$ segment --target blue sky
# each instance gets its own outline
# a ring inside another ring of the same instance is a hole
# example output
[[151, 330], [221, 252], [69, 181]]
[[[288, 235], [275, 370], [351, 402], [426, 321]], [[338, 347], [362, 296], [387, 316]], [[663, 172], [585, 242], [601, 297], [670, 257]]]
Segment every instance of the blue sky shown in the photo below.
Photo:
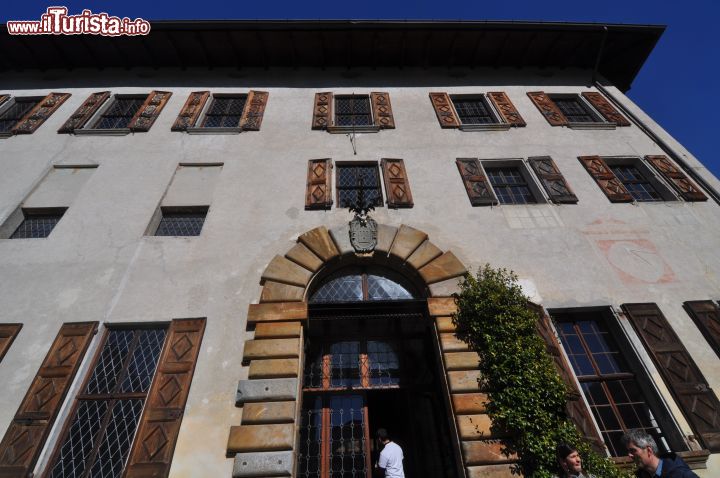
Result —
[[720, 0], [657, 1], [643, 0], [605, 0], [601, 2], [558, 0], [517, 0], [502, 2], [486, 0], [445, 0], [441, 2], [426, 0], [297, 1], [285, 0], [242, 1], [234, 0], [172, 1], [151, 0], [101, 1], [63, 1], [9, 0], [0, 8], [0, 22], [24, 19], [37, 20], [49, 5], [66, 5], [71, 13], [78, 13], [84, 8], [132, 18], [140, 17], [150, 20], [175, 19], [441, 19], [604, 22], [609, 23], [658, 24], [667, 25], [667, 30], [633, 84], [629, 96], [688, 149], [716, 175], [720, 178], [720, 148], [713, 143], [719, 132], [720, 94], [718, 90], [720, 67], [720, 42], [716, 31], [720, 26]]

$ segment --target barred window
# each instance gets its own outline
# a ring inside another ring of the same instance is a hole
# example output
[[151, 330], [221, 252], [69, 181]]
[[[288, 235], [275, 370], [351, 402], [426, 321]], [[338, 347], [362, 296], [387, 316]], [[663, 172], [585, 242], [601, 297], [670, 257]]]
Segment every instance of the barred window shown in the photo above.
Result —
[[579, 97], [575, 96], [569, 97], [554, 97], [552, 99], [569, 122], [581, 123], [602, 122]]
[[371, 112], [370, 98], [366, 95], [354, 95], [350, 96], [335, 96], [335, 126], [370, 126], [373, 124]]
[[4, 111], [0, 115], [0, 132], [8, 132], [33, 108], [42, 100], [42, 98], [30, 97], [20, 97], [14, 99], [14, 102]]
[[38, 238], [45, 238], [49, 236], [64, 214], [67, 208], [45, 208], [41, 209], [23, 209], [22, 211], [24, 218], [22, 222], [9, 238], [13, 239]]
[[621, 181], [635, 201], [663, 201], [662, 197], [648, 179], [645, 178], [638, 168], [633, 165], [611, 165], [610, 167], [617, 178]]
[[377, 164], [366, 164], [356, 165], [337, 163], [337, 169], [336, 178], [338, 201], [338, 207], [344, 208], [356, 205], [360, 200], [363, 204], [367, 204], [380, 208], [383, 204], [383, 200], [380, 183], [380, 177]]
[[489, 124], [498, 123], [498, 122], [486, 100], [482, 97], [469, 99], [467, 98], [459, 98], [453, 97], [452, 100], [462, 124]]
[[214, 96], [211, 104], [206, 113], [201, 127], [209, 128], [232, 127], [238, 127], [240, 122], [247, 98], [247, 95], [239, 95], [235, 96]]
[[200, 206], [196, 207], [187, 207], [183, 208], [171, 207], [161, 207], [161, 219], [155, 234], [157, 236], [199, 236], [203, 226], [209, 208], [206, 206]]
[[120, 129], [128, 127], [132, 119], [146, 100], [145, 96], [139, 97], [115, 97], [112, 103], [101, 115], [94, 125], [94, 129]]
[[498, 199], [501, 204], [524, 204], [537, 202], [529, 187], [525, 178], [518, 167], [486, 167], [485, 170], [494, 191]]

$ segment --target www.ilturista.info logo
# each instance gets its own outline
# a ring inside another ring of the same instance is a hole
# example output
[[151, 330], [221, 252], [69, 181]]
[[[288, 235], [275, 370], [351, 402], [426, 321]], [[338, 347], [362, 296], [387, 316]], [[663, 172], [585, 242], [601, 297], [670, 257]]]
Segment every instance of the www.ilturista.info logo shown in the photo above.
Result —
[[142, 18], [131, 19], [111, 16], [104, 12], [96, 14], [85, 8], [80, 15], [68, 15], [68, 7], [49, 7], [39, 21], [7, 21], [7, 32], [12, 35], [45, 35], [49, 34], [64, 35], [90, 34], [94, 35], [113, 36], [128, 35], [126, 36], [147, 35], [150, 31], [150, 23]]

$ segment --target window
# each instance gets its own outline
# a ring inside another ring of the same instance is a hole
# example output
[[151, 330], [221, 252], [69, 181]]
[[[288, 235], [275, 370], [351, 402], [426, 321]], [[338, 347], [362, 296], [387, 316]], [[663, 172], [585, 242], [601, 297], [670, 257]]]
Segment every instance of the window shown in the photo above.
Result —
[[395, 126], [389, 92], [373, 92], [369, 94], [335, 94], [331, 92], [315, 93], [312, 130], [325, 130], [332, 133], [362, 132], [377, 132], [383, 129], [394, 129]]
[[12, 103], [0, 113], [0, 132], [10, 132], [30, 111], [43, 99], [36, 97], [16, 97]]
[[403, 278], [389, 271], [376, 269], [365, 270], [345, 269], [330, 276], [312, 293], [310, 303], [349, 302], [395, 300], [411, 299], [415, 296], [414, 287]]
[[630, 126], [630, 122], [621, 114], [609, 100], [599, 92], [588, 91], [577, 94], [565, 94], [557, 93], [547, 94], [541, 91], [526, 93], [551, 126], [588, 127], [607, 129], [617, 127]]
[[128, 128], [129, 124], [144, 102], [145, 97], [126, 97], [124, 96], [115, 98], [107, 109], [102, 113], [93, 126], [96, 129], [119, 129]]
[[484, 98], [457, 98], [453, 97], [453, 103], [460, 119], [463, 124], [482, 124], [497, 123], [498, 121]]
[[23, 218], [22, 222], [9, 238], [13, 239], [38, 238], [47, 238], [60, 220], [65, 212], [67, 208], [48, 208], [46, 209], [22, 209]]
[[490, 92], [486, 94], [471, 95], [459, 94], [452, 95], [442, 92], [434, 92], [429, 95], [435, 111], [442, 128], [457, 128], [468, 131], [494, 129], [506, 130], [512, 127], [522, 127], [527, 125], [505, 92]]
[[191, 207], [184, 208], [164, 207], [161, 208], [162, 217], [155, 233], [156, 236], [199, 236], [203, 226], [208, 209], [207, 205], [193, 208]]
[[350, 96], [335, 96], [335, 126], [369, 126], [373, 124], [369, 97], [366, 95], [354, 95]]
[[120, 477], [122, 473], [157, 366], [166, 336], [166, 326], [142, 329], [108, 329], [103, 343], [89, 377], [78, 395], [69, 425], [61, 439], [49, 466], [48, 477]]
[[602, 121], [590, 108], [590, 107], [581, 100], [579, 96], [551, 96], [551, 97], [560, 110], [570, 123], [589, 123]]
[[498, 199], [501, 204], [524, 204], [537, 202], [530, 189], [525, 178], [518, 167], [486, 167], [485, 169], [493, 189]]
[[662, 197], [658, 193], [651, 183], [643, 176], [636, 166], [632, 165], [616, 165], [610, 167], [615, 176], [620, 180], [628, 191], [636, 201], [661, 201]]
[[208, 91], [200, 91], [191, 93], [172, 127], [172, 131], [182, 131], [199, 134], [212, 133], [239, 133], [243, 131], [256, 131], [260, 129], [269, 94], [268, 92], [251, 90], [247, 94], [221, 93], [212, 94]]
[[358, 204], [358, 202], [380, 208], [383, 204], [383, 199], [381, 191], [379, 170], [377, 164], [358, 164], [338, 163], [336, 176], [337, 192], [337, 199], [338, 207], [345, 208]]
[[202, 127], [207, 128], [230, 127], [238, 127], [240, 122], [247, 98], [246, 94], [238, 96], [219, 96], [214, 97], [206, 114], [202, 123]]
[[[646, 202], [669, 201], [677, 200], [677, 197], [670, 186], [653, 172], [657, 170], [662, 173], [655, 164], [650, 161], [651, 166], [645, 161], [640, 158], [624, 157], [612, 157], [584, 156], [579, 159], [588, 172], [592, 176], [611, 202]], [[682, 181], [683, 189], [676, 187], [680, 195], [687, 200], [701, 200], [705, 197], [694, 184]], [[672, 178], [665, 177], [664, 180], [672, 183]]]
[[609, 312], [554, 313], [560, 340], [606, 444], [612, 456], [626, 456], [626, 451], [621, 442], [622, 434], [629, 429], [640, 428], [654, 436], [662, 451], [678, 451], [686, 449], [683, 441], [657, 397], [650, 394], [653, 388], [646, 375], [635, 372], [641, 367], [638, 358], [624, 350], [631, 350], [618, 326], [609, 327]]

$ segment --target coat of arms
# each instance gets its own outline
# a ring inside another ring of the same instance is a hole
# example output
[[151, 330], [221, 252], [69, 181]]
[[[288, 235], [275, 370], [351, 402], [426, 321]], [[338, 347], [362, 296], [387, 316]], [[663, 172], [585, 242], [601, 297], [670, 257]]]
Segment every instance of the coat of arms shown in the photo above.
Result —
[[369, 216], [369, 212], [374, 209], [375, 196], [366, 198], [362, 186], [362, 178], [360, 178], [360, 185], [355, 204], [349, 207], [350, 212], [354, 212], [354, 217], [349, 223], [349, 235], [350, 241], [356, 253], [365, 253], [374, 251], [377, 244], [377, 223]]

